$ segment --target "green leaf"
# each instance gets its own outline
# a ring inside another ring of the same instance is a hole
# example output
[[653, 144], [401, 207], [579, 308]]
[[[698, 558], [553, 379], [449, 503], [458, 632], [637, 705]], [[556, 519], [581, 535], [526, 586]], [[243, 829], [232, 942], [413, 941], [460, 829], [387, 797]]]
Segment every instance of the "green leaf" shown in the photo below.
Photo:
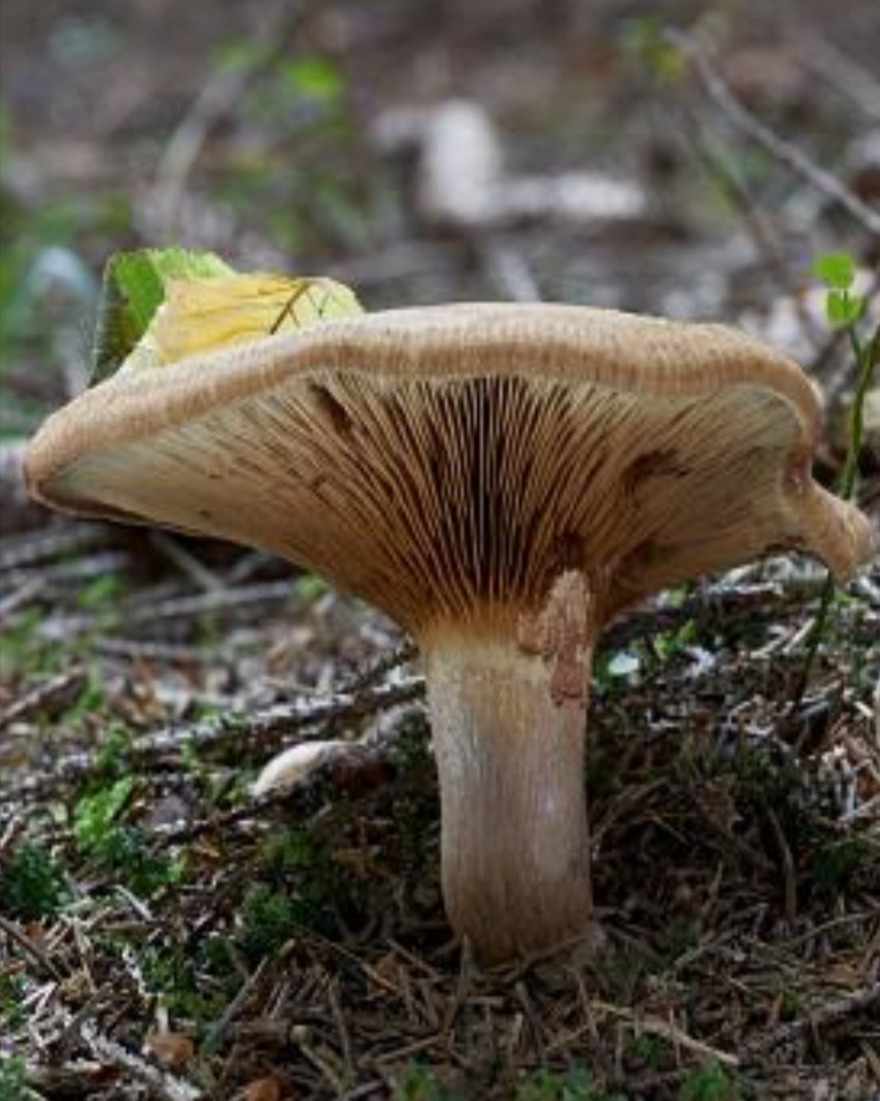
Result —
[[92, 385], [109, 377], [124, 361], [142, 337], [165, 298], [168, 283], [175, 279], [203, 279], [234, 274], [233, 270], [214, 254], [173, 248], [169, 249], [148, 249], [114, 254], [106, 265], [92, 360]]
[[813, 274], [831, 290], [844, 291], [848, 290], [853, 283], [855, 272], [853, 258], [846, 252], [832, 252], [818, 257], [813, 264]]
[[121, 814], [135, 786], [132, 776], [126, 776], [107, 787], [79, 799], [74, 810], [74, 832], [79, 849], [85, 853], [93, 852], [106, 842], [116, 819]]
[[342, 93], [344, 86], [342, 78], [336, 66], [328, 59], [318, 56], [306, 56], [287, 64], [284, 69], [284, 78], [296, 93], [308, 99], [326, 102], [337, 99]]
[[830, 324], [836, 328], [846, 328], [855, 324], [859, 319], [863, 311], [865, 304], [863, 296], [850, 294], [845, 290], [831, 289], [826, 298], [826, 315]]

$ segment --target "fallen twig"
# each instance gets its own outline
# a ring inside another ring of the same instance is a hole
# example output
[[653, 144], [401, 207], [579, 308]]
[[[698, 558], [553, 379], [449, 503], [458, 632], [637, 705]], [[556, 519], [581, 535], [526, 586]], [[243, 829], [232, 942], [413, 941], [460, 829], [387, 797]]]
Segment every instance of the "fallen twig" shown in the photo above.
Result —
[[0, 731], [33, 715], [51, 710], [54, 711], [67, 706], [75, 699], [87, 682], [86, 672], [81, 668], [75, 667], [40, 684], [0, 712]]
[[808, 34], [803, 55], [806, 67], [829, 82], [833, 87], [875, 122], [880, 122], [880, 82], [871, 70], [860, 65], [853, 56], [844, 53], [823, 34], [813, 32]]
[[880, 983], [875, 983], [868, 987], [862, 988], [837, 998], [832, 999], [817, 1006], [795, 1020], [784, 1024], [757, 1038], [746, 1045], [744, 1051], [744, 1057], [749, 1058], [795, 1042], [803, 1037], [807, 1032], [834, 1024], [852, 1015], [867, 1011], [880, 1003]]
[[93, 1022], [83, 1021], [78, 1027], [77, 1031], [94, 1055], [103, 1062], [125, 1070], [149, 1089], [152, 1096], [165, 1101], [197, 1101], [204, 1096], [203, 1091], [185, 1080], [166, 1071], [129, 1051], [120, 1044], [99, 1032]]
[[[226, 713], [216, 718], [189, 725], [174, 725], [134, 740], [128, 752], [128, 760], [134, 768], [160, 759], [177, 758], [185, 751], [206, 752], [232, 741], [240, 743], [258, 743], [261, 751], [269, 752], [294, 734], [303, 737], [315, 727], [321, 728], [315, 736], [324, 738], [327, 725], [352, 721], [419, 699], [425, 690], [422, 678], [410, 678], [350, 692], [343, 691], [317, 699], [305, 697], [250, 714]], [[0, 787], [0, 804], [55, 789], [59, 786], [92, 774], [98, 766], [95, 754], [77, 753], [60, 758], [49, 773], [34, 773], [16, 782], [15, 790], [5, 792]]]
[[[162, 600], [135, 598], [116, 605], [116, 617], [128, 627], [194, 618], [288, 600], [296, 594], [292, 579], [286, 579], [230, 588], [213, 589], [193, 595], [173, 596]], [[94, 628], [94, 616], [77, 614], [50, 620], [41, 629], [44, 635], [53, 639], [59, 637], [70, 638]]]
[[0, 553], [0, 569], [6, 570], [35, 564], [104, 544], [110, 541], [114, 531], [108, 526], [91, 522], [75, 523], [69, 521], [51, 525], [33, 532], [5, 538]]
[[600, 1001], [593, 1000], [590, 1007], [599, 1015], [609, 1015], [628, 1022], [639, 1031], [657, 1036], [706, 1058], [710, 1058], [727, 1067], [736, 1068], [742, 1063], [739, 1057], [714, 1047], [692, 1037], [673, 1022], [650, 1015], [643, 1015], [637, 1011]]
[[13, 922], [0, 915], [0, 931], [16, 944], [34, 960], [44, 972], [53, 978], [60, 981], [62, 977], [58, 970], [39, 945], [34, 941], [21, 929]]

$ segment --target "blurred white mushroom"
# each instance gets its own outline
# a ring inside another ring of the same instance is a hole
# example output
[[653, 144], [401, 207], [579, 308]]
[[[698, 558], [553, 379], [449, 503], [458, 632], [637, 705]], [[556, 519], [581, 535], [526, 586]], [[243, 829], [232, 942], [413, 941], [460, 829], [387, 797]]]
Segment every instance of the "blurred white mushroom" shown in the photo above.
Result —
[[633, 183], [595, 172], [572, 171], [549, 175], [512, 175], [506, 171], [501, 143], [494, 123], [482, 107], [468, 100], [451, 100], [430, 108], [397, 110], [385, 113], [374, 131], [378, 145], [391, 153], [407, 147], [419, 150], [415, 204], [421, 217], [427, 224], [460, 230], [487, 229], [522, 221], [549, 219], [581, 223], [637, 218], [646, 214], [647, 202], [644, 191]]

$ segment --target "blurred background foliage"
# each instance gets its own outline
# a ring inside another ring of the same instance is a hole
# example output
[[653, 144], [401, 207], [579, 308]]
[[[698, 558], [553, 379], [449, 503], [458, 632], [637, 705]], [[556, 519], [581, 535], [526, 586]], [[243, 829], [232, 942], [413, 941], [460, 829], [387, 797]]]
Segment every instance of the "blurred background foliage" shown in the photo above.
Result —
[[[732, 318], [806, 282], [811, 257], [831, 243], [861, 248], [859, 233], [762, 150], [741, 139], [701, 100], [685, 60], [661, 35], [666, 26], [686, 28], [704, 42], [737, 96], [820, 161], [847, 174], [859, 172], [859, 149], [878, 135], [876, 66], [880, 16], [871, 0], [718, 1], [712, 4], [557, 0], [449, 0], [422, 6], [401, 0], [202, 3], [12, 0], [0, 8], [0, 346], [1, 438], [26, 435], [47, 410], [84, 384], [97, 287], [106, 255], [123, 247], [177, 243], [216, 250], [240, 267], [334, 274], [360, 288], [368, 307], [467, 297], [510, 297], [524, 289], [510, 270], [510, 246], [534, 295], [670, 313]], [[533, 174], [586, 170], [641, 188], [649, 200], [647, 216], [577, 222], [539, 218], [463, 231], [433, 222], [419, 209], [417, 159], [431, 110], [451, 100], [472, 102], [493, 121], [508, 171]], [[779, 216], [767, 255], [754, 228], [768, 210]]]

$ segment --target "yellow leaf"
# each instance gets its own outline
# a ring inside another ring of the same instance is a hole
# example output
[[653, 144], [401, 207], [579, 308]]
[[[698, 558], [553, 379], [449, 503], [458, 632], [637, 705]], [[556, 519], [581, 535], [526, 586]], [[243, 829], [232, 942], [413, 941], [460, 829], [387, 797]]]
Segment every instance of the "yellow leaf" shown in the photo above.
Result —
[[348, 287], [327, 278], [315, 277], [290, 278], [268, 273], [250, 273], [199, 279], [176, 279], [169, 282], [164, 303], [160, 306], [142, 339], [123, 365], [123, 370], [138, 370], [175, 363], [187, 357], [210, 352], [234, 345], [260, 340], [277, 333], [306, 328], [326, 321], [353, 316], [363, 312], [354, 294]]

